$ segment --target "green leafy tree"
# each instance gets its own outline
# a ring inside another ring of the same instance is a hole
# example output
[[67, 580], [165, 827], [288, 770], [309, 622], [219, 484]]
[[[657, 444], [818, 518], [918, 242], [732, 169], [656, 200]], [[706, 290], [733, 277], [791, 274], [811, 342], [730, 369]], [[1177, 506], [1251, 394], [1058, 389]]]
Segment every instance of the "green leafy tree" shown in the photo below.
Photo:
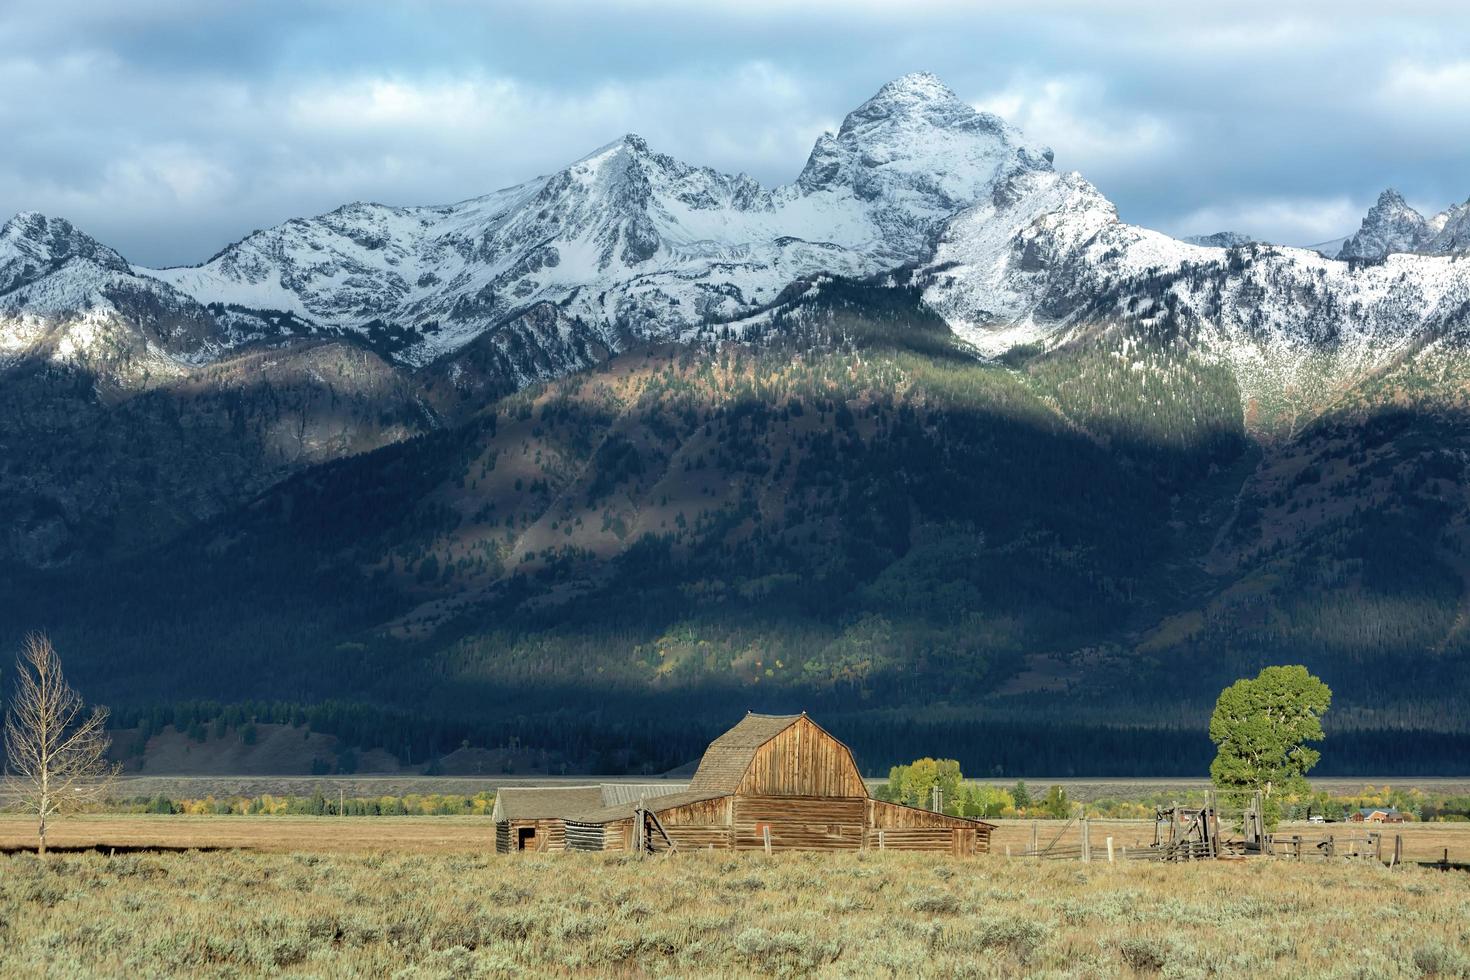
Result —
[[1321, 754], [1307, 745], [1324, 739], [1321, 718], [1331, 704], [1331, 690], [1302, 666], [1279, 666], [1265, 668], [1253, 679], [1240, 679], [1220, 693], [1210, 724], [1210, 737], [1219, 749], [1210, 770], [1212, 780], [1227, 801], [1241, 807], [1258, 790], [1262, 795], [1264, 821], [1270, 829], [1280, 820], [1282, 797], [1310, 793], [1305, 774], [1317, 763]]
[[1032, 802], [1029, 790], [1024, 781], [1018, 781], [1010, 792], [1013, 799], [1016, 810], [1019, 811], [1023, 810], [1030, 806]]
[[931, 807], [933, 787], [940, 788], [946, 812], [957, 813], [963, 804], [960, 788], [963, 778], [958, 761], [950, 759], [941, 760], [922, 758], [910, 764], [891, 768], [888, 783], [878, 791], [879, 798], [923, 808]]
[[1072, 803], [1064, 789], [1057, 785], [1053, 785], [1048, 790], [1045, 796], [1040, 803], [1041, 810], [1049, 817], [1056, 819], [1065, 819], [1071, 816]]
[[998, 817], [1014, 811], [1014, 799], [1008, 791], [1001, 787], [986, 785], [975, 785], [964, 792], [963, 806], [959, 815], [974, 818], [987, 818]]

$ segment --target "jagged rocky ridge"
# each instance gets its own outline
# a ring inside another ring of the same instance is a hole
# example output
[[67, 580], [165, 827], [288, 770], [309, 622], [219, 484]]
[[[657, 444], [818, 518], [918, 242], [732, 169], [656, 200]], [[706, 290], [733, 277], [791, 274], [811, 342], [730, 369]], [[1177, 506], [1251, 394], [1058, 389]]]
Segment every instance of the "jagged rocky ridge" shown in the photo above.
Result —
[[[274, 479], [298, 468], [447, 424], [514, 390], [582, 370], [637, 342], [760, 337], [795, 294], [822, 275], [869, 276], [902, 267], [917, 268], [926, 303], [981, 355], [999, 356], [1021, 344], [1055, 346], [1114, 322], [1173, 331], [1200, 357], [1231, 366], [1253, 427], [1297, 426], [1363, 377], [1466, 326], [1470, 312], [1470, 265], [1460, 261], [1470, 209], [1462, 206], [1425, 220], [1388, 191], [1342, 251], [1352, 262], [1217, 234], [1191, 243], [1123, 223], [1111, 203], [1079, 174], [1055, 171], [1051, 154], [994, 116], [976, 111], [929, 74], [893, 80], [817, 142], [796, 181], [778, 188], [676, 161], [629, 135], [550, 175], [456, 205], [404, 208], [362, 203], [254, 233], [196, 267], [141, 269], [63, 220], [24, 212], [0, 228], [0, 371], [69, 393], [74, 412], [54, 411], [43, 425], [13, 417], [0, 426], [5, 445], [64, 445], [106, 406], [155, 392], [143, 417], [157, 419], [161, 403], [192, 404], [200, 391], [233, 392], [233, 431], [249, 434], [237, 457]], [[40, 508], [76, 527], [82, 513], [121, 491], [64, 480], [59, 471], [12, 474], [5, 489], [67, 498]], [[208, 514], [263, 485], [252, 480], [217, 482], [178, 512], [185, 521]], [[31, 541], [35, 522], [12, 516], [16, 550], [39, 559], [62, 553], [51, 530]], [[206, 447], [192, 443], [173, 455], [194, 459]], [[146, 497], [145, 480], [126, 492]]]
[[[763, 314], [792, 282], [818, 274], [868, 275], [915, 263], [933, 271], [928, 301], [984, 353], [999, 354], [1015, 343], [1056, 337], [1098, 315], [1179, 316], [1221, 355], [1257, 373], [1296, 373], [1307, 360], [1352, 373], [1460, 314], [1467, 286], [1459, 266], [1428, 255], [1405, 256], [1373, 268], [1330, 262], [1310, 251], [1255, 245], [1233, 232], [1180, 241], [1121, 223], [1110, 203], [1078, 174], [1054, 171], [1051, 154], [994, 116], [974, 110], [930, 74], [914, 74], [890, 82], [817, 143], [796, 181], [774, 189], [658, 154], [637, 136], [625, 136], [552, 175], [455, 205], [405, 208], [361, 203], [254, 233], [196, 267], [141, 270], [64, 222], [26, 213], [6, 224], [0, 245], [0, 357], [45, 352], [56, 359], [131, 365], [147, 362], [151, 377], [219, 359], [246, 345], [325, 336], [349, 338], [409, 367], [442, 361], [434, 375], [466, 384], [462, 396], [502, 391], [569, 373], [639, 339], [695, 339]], [[1341, 257], [1381, 259], [1404, 252], [1450, 254], [1465, 247], [1470, 210], [1462, 205], [1425, 220], [1390, 190], [1342, 248]]]
[[1365, 217], [1359, 231], [1345, 241], [1337, 257], [1345, 259], [1376, 260], [1395, 253], [1461, 254], [1470, 248], [1470, 201], [1452, 206], [1428, 218], [1409, 206], [1399, 192], [1391, 188], [1384, 191]]
[[688, 165], [656, 152], [637, 136], [625, 136], [555, 174], [446, 208], [398, 208], [360, 204], [251, 235], [201, 266], [149, 272], [194, 297], [239, 308], [281, 310], [318, 327], [383, 332], [403, 338], [399, 358], [419, 364], [460, 348], [539, 303], [554, 303], [574, 330], [609, 347], [631, 338], [670, 337], [709, 323], [737, 319], [771, 303], [793, 280], [816, 273], [867, 274], [926, 258], [936, 231], [953, 212], [987, 195], [996, 182], [1020, 172], [1050, 168], [1050, 151], [1027, 143], [1000, 119], [972, 109], [930, 76], [914, 75], [892, 82], [847, 117], [838, 133], [821, 137], [796, 182], [771, 190], [746, 177]]

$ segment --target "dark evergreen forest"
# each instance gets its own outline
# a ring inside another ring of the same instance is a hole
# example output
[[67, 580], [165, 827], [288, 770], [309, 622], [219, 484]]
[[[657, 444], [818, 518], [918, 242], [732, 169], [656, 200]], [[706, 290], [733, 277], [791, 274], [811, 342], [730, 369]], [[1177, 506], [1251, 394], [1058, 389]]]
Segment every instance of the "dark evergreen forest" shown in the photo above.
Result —
[[701, 345], [632, 349], [575, 376], [505, 397], [422, 435], [303, 471], [227, 512], [148, 547], [44, 570], [14, 566], [0, 572], [0, 632], [8, 642], [30, 628], [48, 629], [81, 691], [112, 706], [121, 727], [291, 721], [423, 767], [462, 744], [540, 746], [559, 766], [607, 773], [664, 771], [686, 763], [743, 711], [807, 710], [852, 747], [868, 773], [924, 754], [958, 758], [970, 775], [1202, 775], [1212, 753], [1204, 728], [1219, 688], [1270, 663], [1304, 663], [1336, 692], [1320, 774], [1460, 773], [1470, 755], [1470, 671], [1463, 556], [1470, 432], [1455, 400], [1429, 392], [1407, 404], [1392, 385], [1330, 408], [1289, 438], [1252, 430], [1230, 371], [1199, 356], [1181, 326], [1104, 321], [1052, 351], [1018, 349], [999, 364], [975, 359], [919, 301], [919, 286], [831, 281], [788, 298], [758, 331]]

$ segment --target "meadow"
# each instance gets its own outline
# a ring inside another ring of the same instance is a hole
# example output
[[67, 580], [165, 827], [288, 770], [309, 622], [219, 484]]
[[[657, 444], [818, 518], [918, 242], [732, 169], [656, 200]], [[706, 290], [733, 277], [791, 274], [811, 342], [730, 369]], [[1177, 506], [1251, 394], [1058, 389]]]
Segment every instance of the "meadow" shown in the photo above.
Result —
[[[823, 976], [1086, 977], [1113, 976], [1470, 977], [1470, 875], [1409, 867], [1391, 871], [1369, 863], [1220, 862], [1174, 865], [1011, 861], [999, 854], [961, 861], [915, 854], [738, 854], [699, 852], [652, 860], [600, 854], [494, 855], [483, 820], [474, 818], [96, 817], [58, 824], [58, 846], [108, 841], [107, 850], [0, 856], [0, 968], [6, 975], [293, 976]], [[12, 848], [22, 827], [9, 817], [0, 826], [0, 841]], [[1030, 832], [1019, 822], [1002, 826], [998, 839]], [[218, 845], [222, 850], [158, 850]]]
[[[74, 816], [53, 823], [48, 834], [52, 848], [63, 851], [94, 850], [98, 853], [198, 849], [288, 853], [304, 851], [320, 854], [386, 852], [432, 854], [479, 854], [493, 849], [493, 827], [484, 816], [394, 816], [366, 817], [165, 815], [100, 813]], [[1335, 833], [1340, 839], [1378, 828], [1385, 836], [1385, 861], [1396, 833], [1404, 837], [1403, 859], [1416, 862], [1437, 861], [1448, 848], [1451, 862], [1470, 863], [1470, 822], [1412, 823], [1374, 827], [1358, 824], [1309, 825], [1303, 822], [1283, 823], [1279, 832], [1316, 838]], [[1008, 847], [1016, 856], [1029, 846], [1034, 828], [1042, 846], [1056, 840], [1058, 848], [1076, 845], [1081, 835], [1077, 824], [1051, 820], [998, 819], [992, 839], [992, 853], [1003, 860]], [[1112, 836], [1118, 849], [1145, 846], [1153, 840], [1153, 821], [1092, 819], [1091, 841], [1100, 862], [1106, 837]], [[0, 854], [35, 848], [34, 820], [17, 814], [0, 814]]]

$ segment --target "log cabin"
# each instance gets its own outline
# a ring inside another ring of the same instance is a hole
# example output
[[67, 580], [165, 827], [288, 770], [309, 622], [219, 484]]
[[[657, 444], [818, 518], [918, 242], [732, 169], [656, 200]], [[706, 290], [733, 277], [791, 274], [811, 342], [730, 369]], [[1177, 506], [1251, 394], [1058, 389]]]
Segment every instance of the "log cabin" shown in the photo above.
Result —
[[570, 850], [608, 851], [688, 849], [779, 850], [891, 850], [943, 852], [959, 856], [988, 852], [992, 824], [872, 799], [848, 748], [804, 714], [782, 716], [749, 714], [709, 746], [687, 790], [570, 813], [563, 819], [564, 846]]
[[491, 817], [496, 829], [496, 850], [500, 853], [519, 851], [547, 852], [565, 850], [565, 819], [568, 815], [634, 801], [646, 796], [659, 796], [687, 788], [687, 783], [634, 784], [617, 783], [595, 785], [563, 786], [503, 787], [497, 791]]

